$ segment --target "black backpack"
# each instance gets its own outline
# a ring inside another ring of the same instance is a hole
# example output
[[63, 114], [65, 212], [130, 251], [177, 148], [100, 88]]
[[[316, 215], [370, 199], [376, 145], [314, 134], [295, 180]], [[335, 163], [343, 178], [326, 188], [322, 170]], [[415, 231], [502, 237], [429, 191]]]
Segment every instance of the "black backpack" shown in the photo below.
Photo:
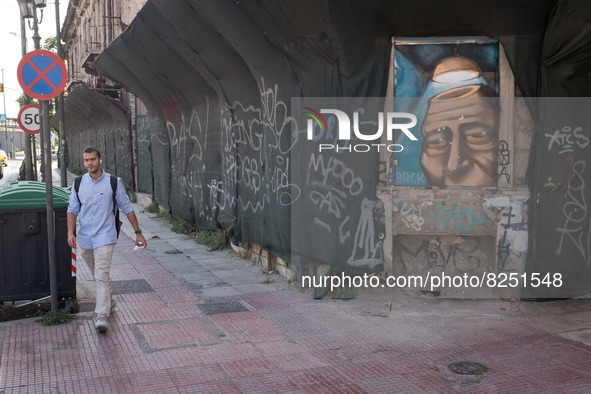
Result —
[[[113, 203], [113, 209], [115, 217], [115, 222], [117, 235], [117, 239], [119, 236], [120, 230], [122, 223], [119, 217], [119, 209], [117, 208], [116, 201], [117, 182], [117, 178], [113, 176], [110, 176], [110, 181], [113, 194], [112, 193]], [[75, 178], [74, 185], [74, 189], [75, 189], [80, 206], [80, 208], [82, 204], [78, 195], [79, 190], [82, 176], [78, 176], [80, 177]]]

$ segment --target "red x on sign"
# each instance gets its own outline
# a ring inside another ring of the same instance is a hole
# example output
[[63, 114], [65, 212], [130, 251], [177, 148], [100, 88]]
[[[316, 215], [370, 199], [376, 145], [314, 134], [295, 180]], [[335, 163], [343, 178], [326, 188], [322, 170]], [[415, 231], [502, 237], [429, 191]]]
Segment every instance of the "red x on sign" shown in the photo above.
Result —
[[67, 74], [65, 64], [55, 53], [45, 50], [36, 50], [26, 54], [19, 63], [17, 70], [17, 76], [21, 87], [26, 94], [34, 98], [41, 100], [49, 100], [59, 95], [63, 90], [67, 81]]

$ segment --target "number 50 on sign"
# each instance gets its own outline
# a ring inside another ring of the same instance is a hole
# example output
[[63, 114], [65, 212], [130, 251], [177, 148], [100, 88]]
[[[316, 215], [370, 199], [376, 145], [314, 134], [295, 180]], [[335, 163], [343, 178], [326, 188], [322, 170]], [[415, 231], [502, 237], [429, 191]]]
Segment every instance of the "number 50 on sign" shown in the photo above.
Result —
[[18, 123], [22, 130], [30, 134], [38, 134], [40, 127], [40, 113], [38, 105], [33, 104], [29, 104], [21, 108], [18, 115], [17, 119]]

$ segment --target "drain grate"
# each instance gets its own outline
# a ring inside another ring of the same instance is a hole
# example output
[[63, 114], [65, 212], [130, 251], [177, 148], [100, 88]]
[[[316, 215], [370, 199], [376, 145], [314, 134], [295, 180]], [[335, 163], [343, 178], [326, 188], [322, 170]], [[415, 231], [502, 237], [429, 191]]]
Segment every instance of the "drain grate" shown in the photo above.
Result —
[[148, 282], [144, 279], [138, 279], [134, 280], [111, 281], [111, 288], [112, 294], [116, 295], [125, 294], [132, 294], [141, 293], [154, 292], [154, 290]]
[[487, 372], [489, 368], [482, 364], [477, 362], [467, 361], [460, 361], [454, 362], [449, 364], [448, 366], [451, 371], [458, 374], [469, 375], [481, 375]]
[[228, 302], [209, 303], [203, 304], [199, 304], [198, 307], [207, 315], [222, 314], [227, 313], [244, 312], [249, 310], [243, 306], [240, 302], [236, 301], [230, 301]]

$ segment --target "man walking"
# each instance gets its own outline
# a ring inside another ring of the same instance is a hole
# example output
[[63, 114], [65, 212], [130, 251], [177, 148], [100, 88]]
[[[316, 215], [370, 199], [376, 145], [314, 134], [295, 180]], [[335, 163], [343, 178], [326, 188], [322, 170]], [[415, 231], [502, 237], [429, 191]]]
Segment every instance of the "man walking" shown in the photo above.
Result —
[[[88, 147], [83, 150], [84, 164], [88, 172], [81, 179], [78, 192], [72, 189], [67, 212], [68, 245], [78, 250], [78, 255], [82, 256], [93, 273], [96, 284], [96, 314], [95, 327], [100, 332], [106, 332], [108, 328], [108, 319], [111, 309], [110, 270], [113, 251], [117, 240], [113, 195], [113, 189], [111, 185], [110, 175], [101, 168], [102, 159], [99, 150], [93, 147]], [[138, 225], [138, 221], [121, 179], [117, 178], [116, 199], [117, 209], [121, 209], [126, 216], [135, 231], [136, 236], [135, 245], [141, 247], [146, 247], [146, 241]], [[75, 236], [74, 232], [77, 218], [79, 225]]]

